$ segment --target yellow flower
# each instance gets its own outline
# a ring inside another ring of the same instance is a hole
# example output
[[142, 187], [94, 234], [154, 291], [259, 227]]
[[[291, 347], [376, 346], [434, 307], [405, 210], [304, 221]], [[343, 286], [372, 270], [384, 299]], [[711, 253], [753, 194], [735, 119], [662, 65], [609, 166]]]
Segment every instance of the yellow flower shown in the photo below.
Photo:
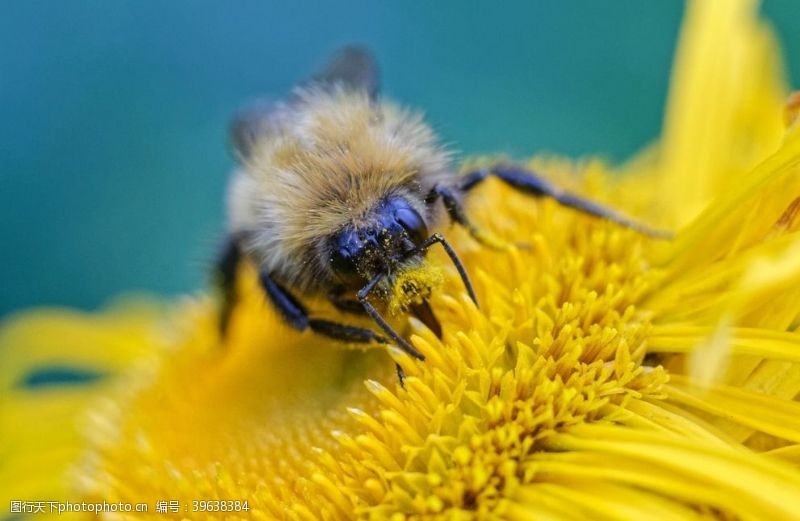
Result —
[[[106, 518], [275, 519], [694, 519], [800, 519], [800, 291], [800, 133], [782, 81], [773, 34], [755, 15], [754, 1], [690, 2], [679, 48], [663, 137], [658, 144], [617, 170], [599, 161], [575, 162], [548, 156], [530, 162], [560, 185], [605, 201], [650, 223], [678, 228], [674, 241], [657, 241], [543, 200], [532, 200], [491, 182], [469, 199], [470, 211], [492, 234], [511, 242], [527, 241], [531, 247], [498, 252], [480, 247], [458, 229], [445, 229], [473, 277], [481, 306], [477, 310], [444, 260], [444, 281], [430, 299], [444, 330], [441, 339], [412, 319], [406, 328], [427, 361], [415, 361], [394, 348], [389, 351], [408, 375], [403, 388], [398, 383], [390, 360], [380, 350], [354, 351], [311, 334], [294, 334], [265, 306], [251, 269], [239, 280], [243, 300], [232, 316], [229, 342], [219, 345], [213, 301], [200, 297], [168, 313], [124, 308], [89, 317], [62, 312], [37, 312], [8, 322], [0, 338], [0, 384], [7, 399], [0, 417], [13, 433], [0, 458], [0, 499], [148, 503], [149, 514], [105, 514]], [[116, 375], [57, 392], [29, 382], [43, 366], [61, 363]], [[236, 508], [235, 503], [195, 504], [195, 500], [247, 501], [247, 512], [192, 511], [202, 506]], [[89, 419], [78, 421], [85, 438], [64, 425], [80, 410], [89, 410]], [[155, 513], [157, 500], [179, 503], [180, 513]]]

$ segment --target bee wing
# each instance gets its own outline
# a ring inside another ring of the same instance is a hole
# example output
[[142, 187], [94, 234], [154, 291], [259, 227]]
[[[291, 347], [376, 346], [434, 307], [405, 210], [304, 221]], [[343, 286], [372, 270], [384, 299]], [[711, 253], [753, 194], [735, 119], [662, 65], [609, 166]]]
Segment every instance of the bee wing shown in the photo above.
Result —
[[[379, 71], [376, 60], [370, 51], [364, 47], [353, 45], [342, 48], [337, 52], [321, 72], [307, 81], [304, 85], [339, 85], [349, 89], [366, 91], [372, 99], [377, 97], [379, 90]], [[237, 113], [230, 124], [230, 141], [236, 156], [240, 161], [248, 158], [255, 142], [266, 135], [275, 124], [281, 105], [292, 104], [295, 100], [291, 96], [287, 100], [281, 101], [267, 98], [256, 101]]]
[[240, 160], [245, 160], [249, 157], [253, 145], [259, 138], [268, 133], [278, 106], [278, 102], [272, 99], [264, 98], [247, 105], [236, 113], [229, 126], [230, 143], [236, 157]]
[[373, 54], [364, 46], [352, 45], [340, 49], [333, 57], [322, 71], [311, 79], [310, 83], [315, 84], [343, 85], [348, 88], [367, 91], [371, 98], [376, 98], [380, 89], [379, 69]]

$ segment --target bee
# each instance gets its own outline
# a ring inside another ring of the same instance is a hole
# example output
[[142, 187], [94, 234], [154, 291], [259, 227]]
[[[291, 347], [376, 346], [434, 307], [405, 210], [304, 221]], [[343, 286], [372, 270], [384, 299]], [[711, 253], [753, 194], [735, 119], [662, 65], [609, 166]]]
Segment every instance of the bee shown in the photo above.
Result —
[[[234, 288], [238, 264], [246, 257], [258, 267], [260, 284], [268, 300], [291, 327], [299, 331], [309, 330], [340, 341], [360, 343], [392, 343], [420, 361], [425, 357], [389, 324], [381, 310], [396, 274], [426, 265], [428, 249], [440, 245], [452, 261], [471, 300], [478, 304], [470, 279], [459, 257], [442, 234], [430, 232], [444, 216], [467, 229], [476, 240], [493, 248], [499, 244], [472, 222], [462, 200], [466, 194], [491, 176], [532, 197], [549, 197], [567, 207], [657, 237], [667, 235], [594, 202], [562, 190], [527, 169], [505, 163], [459, 175], [450, 154], [420, 114], [395, 105], [380, 97], [377, 65], [369, 50], [352, 45], [339, 51], [322, 72], [297, 86], [286, 99], [260, 103], [241, 112], [231, 124], [231, 141], [238, 164], [230, 182], [228, 196], [228, 235], [217, 265], [223, 300], [220, 323], [223, 335], [236, 300]], [[300, 298], [323, 294], [340, 310], [368, 315], [382, 332], [315, 317]], [[413, 311], [436, 330], [437, 324], [425, 300], [413, 306]]]

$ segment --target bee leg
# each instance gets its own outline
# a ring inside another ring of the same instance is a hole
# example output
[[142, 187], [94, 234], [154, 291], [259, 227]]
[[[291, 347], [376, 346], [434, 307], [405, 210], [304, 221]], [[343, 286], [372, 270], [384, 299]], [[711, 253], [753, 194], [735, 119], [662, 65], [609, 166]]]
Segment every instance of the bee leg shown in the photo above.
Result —
[[[309, 326], [314, 332], [337, 340], [354, 343], [369, 343], [374, 342], [388, 345], [389, 341], [368, 329], [355, 326], [346, 325], [331, 321], [319, 319], [308, 319]], [[396, 372], [401, 386], [404, 386], [405, 372], [399, 364], [395, 363]]]
[[586, 214], [606, 219], [636, 231], [655, 238], [668, 239], [674, 237], [670, 231], [656, 229], [634, 220], [612, 209], [585, 198], [564, 191], [532, 172], [516, 166], [499, 165], [486, 169], [478, 170], [467, 174], [462, 178], [458, 187], [460, 191], [466, 192], [472, 189], [487, 178], [491, 176], [495, 177], [512, 187], [526, 194], [538, 197], [550, 197], [560, 204], [577, 210]]
[[348, 299], [343, 296], [344, 288], [340, 287], [335, 287], [327, 296], [328, 300], [340, 311], [350, 313], [363, 315], [367, 313], [359, 301], [352, 299]]
[[[310, 328], [314, 332], [340, 341], [358, 343], [368, 343], [373, 342], [388, 344], [387, 340], [368, 329], [339, 323], [327, 320], [310, 318], [304, 305], [287, 290], [280, 285], [267, 273], [262, 273], [260, 277], [261, 284], [271, 302], [292, 327], [300, 331]], [[395, 364], [398, 377], [402, 387], [405, 377], [405, 373], [399, 364]]]
[[453, 188], [438, 184], [432, 190], [426, 199], [427, 204], [431, 204], [441, 197], [446, 210], [451, 220], [457, 223], [465, 228], [475, 240], [487, 247], [497, 250], [507, 250], [511, 245], [505, 241], [497, 237], [476, 225], [469, 219], [463, 206]]
[[375, 342], [382, 343], [388, 343], [385, 339], [368, 329], [339, 323], [323, 319], [310, 318], [305, 306], [287, 290], [279, 284], [267, 273], [261, 273], [260, 278], [261, 285], [271, 302], [290, 326], [299, 331], [310, 329], [319, 334], [338, 340], [346, 342], [365, 343]]
[[235, 288], [237, 269], [242, 255], [237, 240], [230, 235], [225, 241], [218, 255], [215, 265], [215, 284], [219, 288], [222, 300], [219, 317], [219, 328], [221, 336], [225, 337], [231, 313], [236, 303], [236, 288]]
[[406, 375], [405, 372], [400, 364], [396, 363], [395, 365], [396, 371], [401, 387], [404, 387], [404, 383]]

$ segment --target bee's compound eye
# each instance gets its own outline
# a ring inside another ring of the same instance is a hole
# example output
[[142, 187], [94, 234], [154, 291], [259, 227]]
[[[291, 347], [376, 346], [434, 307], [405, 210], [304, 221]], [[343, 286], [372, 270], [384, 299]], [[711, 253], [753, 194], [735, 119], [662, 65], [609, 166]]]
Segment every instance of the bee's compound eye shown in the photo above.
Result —
[[427, 238], [428, 234], [427, 227], [425, 222], [418, 212], [409, 206], [404, 207], [395, 208], [394, 216], [396, 220], [405, 230], [415, 244], [419, 244]]
[[330, 265], [331, 269], [343, 282], [348, 283], [357, 284], [362, 281], [357, 268], [357, 258], [363, 250], [362, 242], [354, 230], [346, 229], [333, 236], [329, 244], [330, 252]]

